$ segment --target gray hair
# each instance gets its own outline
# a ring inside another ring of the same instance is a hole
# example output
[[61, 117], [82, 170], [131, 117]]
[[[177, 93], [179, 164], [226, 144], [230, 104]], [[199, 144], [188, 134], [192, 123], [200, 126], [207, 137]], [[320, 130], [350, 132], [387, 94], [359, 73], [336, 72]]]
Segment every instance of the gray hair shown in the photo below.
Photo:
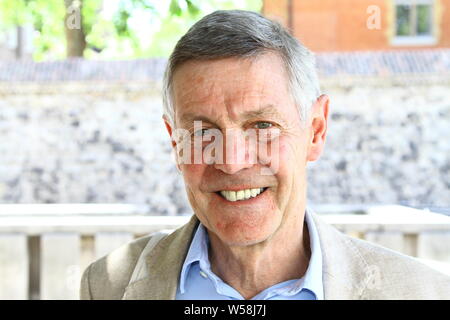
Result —
[[226, 11], [216, 11], [204, 17], [192, 26], [184, 36], [179, 40], [170, 57], [165, 71], [163, 87], [163, 97], [164, 113], [170, 123], [174, 124], [174, 111], [172, 91], [173, 76], [177, 67], [189, 60], [207, 60], [234, 57], [254, 57], [269, 51], [277, 52], [282, 58], [289, 77], [289, 87], [299, 111], [300, 118], [305, 122], [308, 117], [311, 106], [320, 94], [320, 88], [315, 66], [315, 59], [314, 55], [278, 23], [268, 19], [257, 13], [248, 11], [236, 10], [228, 10]]

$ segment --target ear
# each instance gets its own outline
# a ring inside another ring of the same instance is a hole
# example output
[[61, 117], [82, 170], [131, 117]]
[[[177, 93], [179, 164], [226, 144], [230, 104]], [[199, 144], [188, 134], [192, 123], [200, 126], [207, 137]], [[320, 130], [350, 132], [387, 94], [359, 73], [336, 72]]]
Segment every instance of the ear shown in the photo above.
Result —
[[168, 119], [166, 115], [163, 115], [162, 117], [165, 124], [166, 130], [167, 130], [171, 140], [172, 146], [174, 149], [176, 146], [176, 142], [173, 138], [172, 133], [173, 133], [173, 129], [171, 124]]
[[177, 152], [176, 147], [177, 143], [174, 138], [173, 135], [173, 128], [169, 120], [166, 116], [167, 115], [163, 115], [163, 117], [162, 117], [165, 124], [166, 130], [167, 130], [170, 137], [172, 146], [175, 153], [175, 160], [176, 166], [179, 172], [181, 172], [181, 168], [178, 162], [177, 156]]
[[316, 161], [321, 155], [323, 151], [325, 143], [327, 131], [328, 124], [329, 102], [329, 97], [326, 95], [321, 95], [312, 106], [311, 115], [311, 139], [309, 145], [307, 157], [307, 161]]

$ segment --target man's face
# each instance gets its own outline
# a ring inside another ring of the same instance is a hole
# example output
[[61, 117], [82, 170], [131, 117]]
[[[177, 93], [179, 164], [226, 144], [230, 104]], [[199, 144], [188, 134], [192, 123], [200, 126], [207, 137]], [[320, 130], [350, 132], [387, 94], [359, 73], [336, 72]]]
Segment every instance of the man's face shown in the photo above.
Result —
[[[194, 121], [201, 121], [202, 134], [209, 129], [217, 129], [224, 135], [223, 148], [224, 158], [222, 163], [185, 163], [180, 165], [190, 203], [196, 215], [206, 228], [226, 244], [241, 246], [256, 244], [266, 240], [285, 229], [298, 224], [304, 214], [306, 194], [306, 162], [316, 160], [320, 155], [325, 137], [328, 100], [322, 97], [313, 105], [312, 117], [302, 124], [296, 105], [288, 88], [288, 77], [281, 59], [275, 53], [267, 53], [254, 59], [230, 58], [206, 61], [189, 61], [180, 66], [175, 72], [173, 82], [173, 99], [175, 107], [174, 127], [165, 122], [170, 134], [176, 129], [185, 129], [197, 137], [198, 131], [194, 134]], [[246, 143], [236, 143], [234, 139], [242, 138], [247, 129], [252, 129], [259, 134], [272, 132], [272, 138], [268, 146], [269, 152], [264, 156], [256, 154], [258, 149], [250, 150]], [[244, 148], [245, 161], [236, 161], [239, 148]], [[235, 200], [243, 195], [247, 196], [242, 200]], [[249, 161], [250, 157], [258, 161]], [[236, 191], [236, 195], [227, 191]]]

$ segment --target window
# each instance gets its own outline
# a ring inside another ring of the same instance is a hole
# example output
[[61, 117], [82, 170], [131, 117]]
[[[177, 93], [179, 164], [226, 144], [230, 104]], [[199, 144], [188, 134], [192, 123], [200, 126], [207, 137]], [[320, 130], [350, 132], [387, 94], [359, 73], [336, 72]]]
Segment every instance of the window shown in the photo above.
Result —
[[393, 40], [393, 45], [430, 45], [435, 43], [435, 40], [433, 36], [433, 0], [395, 0], [395, 36]]

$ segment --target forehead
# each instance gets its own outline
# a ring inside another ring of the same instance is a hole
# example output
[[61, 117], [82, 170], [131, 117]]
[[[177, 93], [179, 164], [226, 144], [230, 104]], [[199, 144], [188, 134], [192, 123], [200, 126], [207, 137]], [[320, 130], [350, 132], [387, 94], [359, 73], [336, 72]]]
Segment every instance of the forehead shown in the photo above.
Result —
[[185, 114], [191, 115], [197, 113], [207, 117], [224, 117], [237, 118], [242, 114], [247, 114], [268, 105], [275, 106], [281, 114], [288, 104], [293, 104], [292, 97], [289, 90], [287, 73], [281, 58], [276, 53], [266, 53], [257, 57], [247, 58], [231, 58], [203, 61], [189, 61], [180, 66], [176, 71], [173, 78], [173, 94], [175, 109], [175, 118], [182, 122]]

